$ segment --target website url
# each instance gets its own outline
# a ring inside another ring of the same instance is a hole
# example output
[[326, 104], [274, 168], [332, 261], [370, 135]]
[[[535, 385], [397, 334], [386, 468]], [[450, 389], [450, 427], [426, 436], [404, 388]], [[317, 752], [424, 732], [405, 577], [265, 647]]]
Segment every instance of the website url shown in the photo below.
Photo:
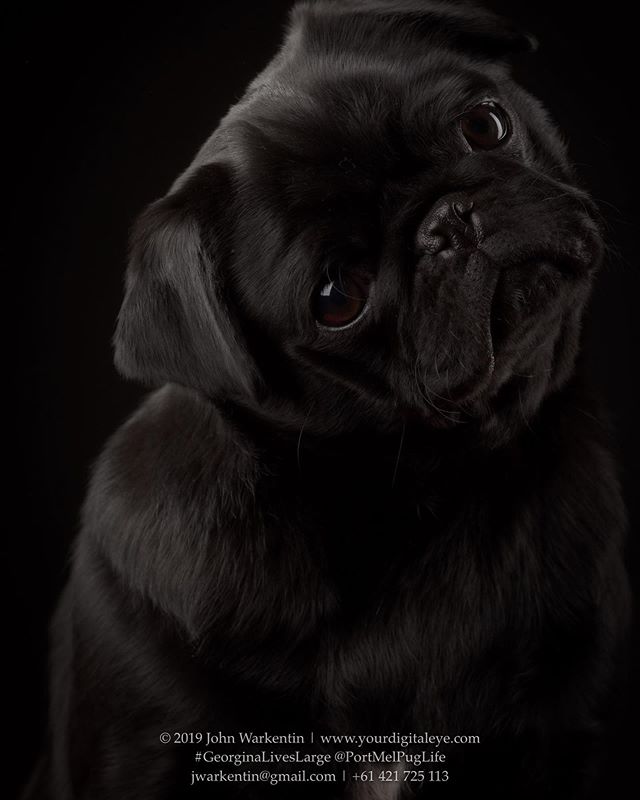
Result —
[[426, 732], [422, 733], [402, 733], [394, 732], [389, 734], [372, 734], [368, 735], [356, 734], [320, 734], [319, 738], [321, 743], [327, 745], [350, 745], [362, 748], [367, 745], [382, 744], [393, 744], [405, 747], [412, 745], [433, 745], [438, 746], [450, 744], [480, 744], [480, 737], [476, 735], [439, 735]]

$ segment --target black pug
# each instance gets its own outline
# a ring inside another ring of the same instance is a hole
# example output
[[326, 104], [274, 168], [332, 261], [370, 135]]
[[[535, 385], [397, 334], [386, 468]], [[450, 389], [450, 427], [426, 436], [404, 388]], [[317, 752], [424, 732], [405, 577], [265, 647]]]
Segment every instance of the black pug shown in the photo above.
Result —
[[394, 798], [425, 797], [584, 798], [593, 786], [627, 614], [627, 583], [621, 555], [625, 516], [605, 429], [577, 367], [581, 318], [603, 251], [595, 207], [576, 183], [562, 142], [539, 103], [511, 80], [508, 57], [532, 41], [477, 7], [424, 0], [319, 1], [296, 6], [283, 48], [228, 114], [168, 194], [145, 210], [134, 231], [125, 297], [115, 339], [117, 366], [125, 376], [159, 388], [112, 438], [95, 467], [71, 574], [53, 626], [52, 743], [30, 796], [90, 800], [137, 798]]

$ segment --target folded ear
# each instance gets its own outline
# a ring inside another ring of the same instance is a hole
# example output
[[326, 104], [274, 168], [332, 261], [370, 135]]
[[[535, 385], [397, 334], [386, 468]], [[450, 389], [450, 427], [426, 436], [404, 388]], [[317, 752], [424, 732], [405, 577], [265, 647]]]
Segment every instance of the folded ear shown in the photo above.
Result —
[[507, 59], [519, 53], [532, 53], [538, 50], [538, 41], [535, 36], [500, 16], [482, 8], [462, 5], [460, 9], [462, 14], [443, 19], [443, 32], [449, 39], [452, 45], [466, 51], [475, 52], [479, 55], [495, 59]]
[[[306, 1], [295, 6], [292, 12], [292, 23], [302, 25], [308, 42], [313, 41], [326, 48], [331, 41], [342, 42], [340, 27], [347, 25], [359, 32], [362, 39], [369, 46], [379, 38], [381, 48], [388, 47], [390, 42], [397, 41], [406, 48], [412, 41], [444, 46], [499, 60], [521, 51], [531, 52], [538, 48], [536, 39], [496, 14], [473, 2], [448, 2], [444, 0], [325, 0]], [[335, 32], [331, 31], [331, 24], [336, 25]], [[380, 26], [379, 22], [385, 22], [387, 26]]]
[[225, 285], [222, 268], [225, 258], [224, 231], [228, 231], [228, 212], [223, 208], [229, 197], [229, 181], [222, 165], [209, 165], [201, 168], [175, 191], [148, 207], [139, 218], [132, 234], [124, 300], [119, 314], [114, 341], [116, 366], [124, 376], [152, 386], [173, 382], [201, 390], [208, 395], [228, 398], [252, 396], [257, 378], [257, 372], [225, 300]]

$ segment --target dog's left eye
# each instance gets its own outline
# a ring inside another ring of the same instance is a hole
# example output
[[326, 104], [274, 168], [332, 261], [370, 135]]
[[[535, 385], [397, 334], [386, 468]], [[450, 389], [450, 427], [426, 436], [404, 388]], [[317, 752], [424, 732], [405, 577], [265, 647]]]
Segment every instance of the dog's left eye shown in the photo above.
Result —
[[459, 117], [460, 130], [470, 146], [475, 150], [491, 150], [501, 145], [507, 140], [510, 131], [509, 116], [498, 104], [486, 102], [476, 106]]
[[344, 327], [353, 322], [363, 313], [367, 303], [370, 286], [370, 278], [364, 274], [353, 272], [341, 272], [336, 279], [328, 279], [321, 287], [315, 299], [314, 313], [318, 322], [325, 326], [335, 328]]

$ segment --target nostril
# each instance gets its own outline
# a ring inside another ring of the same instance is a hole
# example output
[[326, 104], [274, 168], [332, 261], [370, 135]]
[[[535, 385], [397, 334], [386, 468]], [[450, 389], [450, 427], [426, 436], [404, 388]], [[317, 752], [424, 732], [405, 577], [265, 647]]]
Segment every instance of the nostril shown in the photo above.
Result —
[[419, 252], [427, 252], [433, 255], [450, 255], [457, 251], [477, 247], [480, 239], [479, 221], [474, 210], [474, 201], [465, 195], [458, 194], [442, 200], [433, 207], [417, 231], [416, 244]]
[[444, 251], [450, 248], [451, 244], [450, 238], [444, 230], [443, 231], [439, 225], [435, 225], [427, 229], [422, 240], [422, 247], [434, 255]]
[[473, 199], [458, 199], [452, 203], [452, 208], [457, 218], [461, 221], [465, 223], [469, 222], [471, 213], [474, 207]]

